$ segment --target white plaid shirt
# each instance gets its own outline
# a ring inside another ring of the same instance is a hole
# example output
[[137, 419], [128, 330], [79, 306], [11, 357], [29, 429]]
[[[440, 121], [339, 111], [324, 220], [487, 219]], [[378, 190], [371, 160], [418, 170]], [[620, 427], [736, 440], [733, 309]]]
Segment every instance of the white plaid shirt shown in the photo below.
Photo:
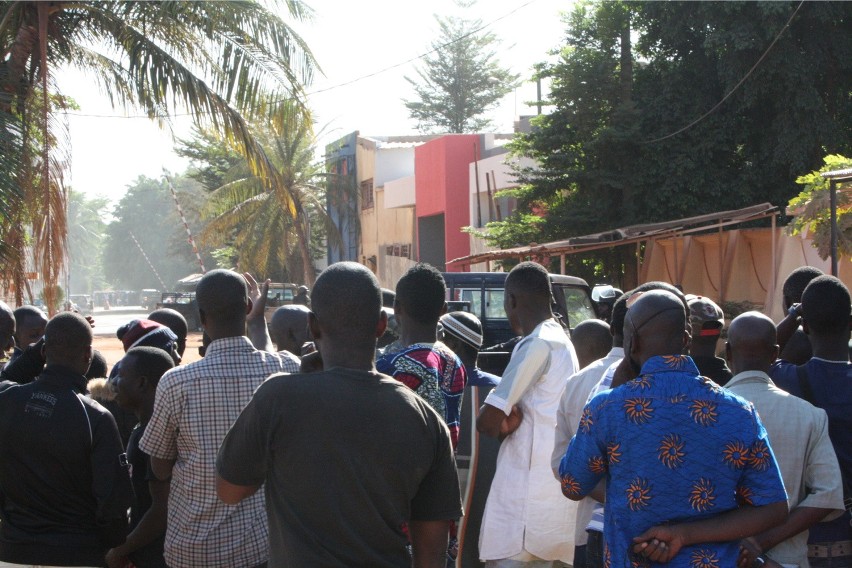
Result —
[[215, 461], [218, 449], [227, 432], [260, 384], [273, 373], [298, 372], [299, 360], [288, 353], [270, 353], [256, 350], [245, 336], [213, 340], [202, 360], [169, 371], [161, 379], [157, 389], [153, 414], [140, 443], [141, 449], [153, 457], [175, 461], [168, 505], [168, 525], [165, 542], [165, 559], [172, 568], [214, 567], [219, 568], [249, 568], [267, 561], [269, 547], [266, 509], [262, 490], [235, 506], [223, 504], [216, 495]]

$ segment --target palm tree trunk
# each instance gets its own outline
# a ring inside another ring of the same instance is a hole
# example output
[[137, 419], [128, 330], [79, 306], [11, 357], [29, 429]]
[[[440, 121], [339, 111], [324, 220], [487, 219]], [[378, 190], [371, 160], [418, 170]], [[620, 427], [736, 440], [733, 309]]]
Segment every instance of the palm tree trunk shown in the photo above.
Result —
[[299, 209], [296, 222], [294, 223], [297, 233], [299, 247], [303, 265], [304, 279], [305, 285], [312, 288], [316, 278], [316, 273], [313, 265], [313, 261], [310, 252], [310, 237], [305, 227], [307, 223], [302, 221], [307, 219], [307, 213], [300, 206]]

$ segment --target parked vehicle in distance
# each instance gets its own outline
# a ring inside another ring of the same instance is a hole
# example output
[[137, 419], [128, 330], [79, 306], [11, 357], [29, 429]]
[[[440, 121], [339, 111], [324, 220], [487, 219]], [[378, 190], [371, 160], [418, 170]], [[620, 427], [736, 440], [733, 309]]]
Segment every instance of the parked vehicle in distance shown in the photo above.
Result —
[[157, 303], [161, 298], [161, 294], [159, 290], [153, 289], [142, 289], [139, 294], [139, 304], [144, 310], [153, 311], [156, 307]]
[[83, 315], [91, 315], [94, 307], [91, 296], [86, 294], [71, 294], [68, 299], [71, 304], [71, 308], [76, 310]]
[[292, 304], [298, 289], [298, 285], [291, 283], [280, 283], [272, 282], [269, 287], [264, 314], [266, 321], [270, 323], [275, 310], [280, 306]]
[[[481, 320], [483, 328], [483, 349], [506, 342], [515, 337], [504, 310], [505, 282], [508, 272], [452, 272], [443, 274], [447, 288], [448, 311], [458, 310], [471, 312]], [[583, 321], [596, 317], [596, 308], [591, 296], [590, 286], [583, 279], [571, 276], [550, 274], [554, 301], [553, 310], [565, 327], [570, 329]], [[483, 352], [480, 366], [484, 369], [499, 375], [505, 367], [509, 354], [500, 352], [492, 356]]]
[[190, 331], [200, 331], [201, 327], [200, 316], [196, 300], [195, 291], [190, 292], [166, 292], [162, 293], [160, 301], [155, 304], [155, 309], [168, 308], [175, 310], [183, 315], [187, 323], [187, 329]]

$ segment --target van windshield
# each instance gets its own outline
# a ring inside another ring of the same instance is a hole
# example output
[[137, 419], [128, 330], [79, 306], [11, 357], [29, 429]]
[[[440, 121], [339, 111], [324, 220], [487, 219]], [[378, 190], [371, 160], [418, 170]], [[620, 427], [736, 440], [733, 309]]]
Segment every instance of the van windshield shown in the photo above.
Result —
[[588, 294], [584, 289], [566, 286], [554, 285], [553, 290], [554, 294], [559, 294], [563, 296], [567, 312], [568, 321], [571, 328], [588, 319], [596, 318], [595, 312]]

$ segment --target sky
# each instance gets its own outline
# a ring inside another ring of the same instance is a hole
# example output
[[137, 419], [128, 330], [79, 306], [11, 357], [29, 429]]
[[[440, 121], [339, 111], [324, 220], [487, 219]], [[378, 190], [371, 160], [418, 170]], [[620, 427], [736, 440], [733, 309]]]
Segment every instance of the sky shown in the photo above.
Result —
[[[510, 132], [518, 115], [535, 114], [535, 107], [525, 104], [536, 99], [536, 85], [529, 80], [534, 64], [551, 58], [548, 53], [562, 44], [565, 27], [559, 14], [569, 9], [572, 0], [482, 0], [463, 12], [450, 0], [423, 2], [391, 0], [308, 0], [316, 15], [311, 23], [292, 24], [309, 45], [322, 70], [308, 89], [308, 103], [316, 119], [322, 146], [357, 129], [363, 135], [401, 135], [418, 133], [401, 99], [414, 97], [405, 76], [415, 77], [417, 61], [398, 65], [429, 51], [431, 42], [439, 35], [433, 14], [453, 14], [480, 19], [502, 41], [497, 49], [499, 62], [528, 80], [507, 96], [490, 115], [498, 132]], [[133, 110], [112, 109], [108, 99], [98, 91], [89, 78], [73, 69], [62, 69], [56, 79], [62, 93], [75, 99], [80, 109], [67, 114], [72, 144], [70, 182], [73, 191], [80, 191], [90, 196], [106, 196], [115, 204], [138, 176], [159, 177], [165, 169], [181, 173], [189, 163], [173, 152], [175, 137], [187, 137], [191, 130], [191, 118], [176, 116], [165, 130]], [[394, 69], [375, 73], [396, 64]]]

